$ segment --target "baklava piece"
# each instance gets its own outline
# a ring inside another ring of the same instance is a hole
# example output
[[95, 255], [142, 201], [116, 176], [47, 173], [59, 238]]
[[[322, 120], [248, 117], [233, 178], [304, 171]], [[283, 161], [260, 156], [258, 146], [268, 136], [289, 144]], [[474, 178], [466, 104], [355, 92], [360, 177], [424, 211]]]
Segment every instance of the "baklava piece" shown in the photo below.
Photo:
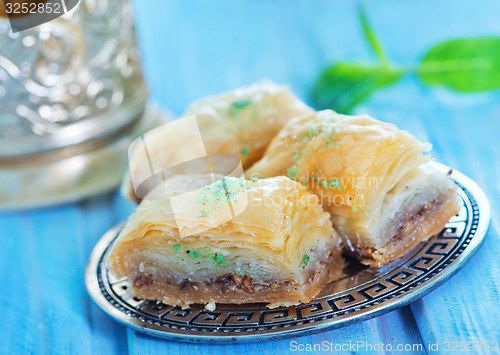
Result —
[[[226, 93], [201, 99], [190, 105], [183, 116], [195, 116], [206, 153], [227, 153], [236, 155], [240, 159], [243, 169], [250, 167], [254, 162], [261, 158], [269, 143], [283, 126], [287, 122], [293, 118], [307, 116], [315, 112], [299, 99], [285, 86], [278, 85], [268, 80], [264, 81]], [[147, 140], [149, 161], [141, 154], [132, 154], [130, 158], [130, 170], [133, 175], [139, 175], [150, 172], [151, 161], [154, 166], [174, 166], [179, 159], [179, 154], [188, 157], [190, 148], [182, 145], [186, 141], [194, 138], [189, 135], [194, 134], [192, 129], [187, 129], [176, 136], [169, 135], [170, 130], [152, 130], [147, 133]], [[122, 189], [128, 198], [139, 202], [143, 196], [136, 196], [128, 173]]]
[[428, 165], [429, 157], [423, 154], [431, 149], [430, 144], [420, 142], [406, 131], [399, 130], [396, 126], [376, 120], [367, 116], [345, 116], [326, 109], [311, 116], [291, 120], [270, 144], [263, 158], [247, 171], [247, 177], [267, 177], [285, 175], [301, 183], [320, 198], [324, 207], [331, 215], [333, 223], [348, 250], [359, 256], [366, 264], [383, 265], [399, 258], [420, 242], [439, 232], [453, 215], [457, 213], [459, 204], [456, 186], [447, 176]]
[[[309, 301], [320, 292], [322, 286], [341, 276], [342, 260], [339, 250], [340, 239], [334, 230], [328, 213], [324, 211], [317, 197], [301, 185], [285, 177], [278, 177], [251, 181], [229, 177], [216, 177], [215, 182], [208, 184], [211, 178], [207, 176], [177, 176], [163, 183], [152, 191], [153, 199], [145, 198], [130, 218], [114, 243], [108, 262], [109, 270], [118, 277], [127, 277], [130, 283], [129, 291], [133, 296], [185, 307], [192, 303], [204, 304], [213, 309], [214, 303], [237, 303], [265, 302], [270, 307], [293, 305]], [[197, 206], [187, 202], [180, 206], [184, 211], [172, 208], [171, 196], [183, 196], [190, 193], [189, 201], [195, 201]], [[229, 203], [235, 216], [229, 220], [218, 213]], [[202, 188], [200, 181], [208, 182]], [[193, 209], [199, 211], [193, 215]]]
[[183, 116], [196, 115], [199, 124], [207, 152], [233, 153], [239, 156], [244, 169], [248, 168], [263, 155], [267, 146], [283, 126], [292, 118], [302, 117], [311, 115], [314, 111], [294, 95], [287, 86], [278, 85], [268, 80], [264, 80], [255, 84], [232, 91], [227, 93], [198, 100], [189, 106]]

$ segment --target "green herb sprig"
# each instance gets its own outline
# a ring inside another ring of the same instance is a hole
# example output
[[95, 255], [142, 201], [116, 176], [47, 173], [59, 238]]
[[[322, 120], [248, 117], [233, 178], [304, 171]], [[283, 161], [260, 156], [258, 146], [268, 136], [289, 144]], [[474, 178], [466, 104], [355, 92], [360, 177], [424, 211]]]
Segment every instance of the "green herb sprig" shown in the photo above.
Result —
[[469, 93], [482, 92], [500, 88], [500, 37], [484, 37], [449, 40], [434, 46], [425, 53], [416, 67], [412, 68], [399, 68], [391, 64], [380, 43], [370, 25], [363, 7], [359, 8], [359, 17], [365, 39], [379, 61], [373, 64], [364, 64], [341, 62], [335, 63], [321, 72], [313, 88], [312, 97], [314, 104], [320, 109], [331, 108], [341, 113], [349, 113], [358, 105], [371, 96], [375, 91], [393, 84], [406, 75], [413, 74], [429, 86], [442, 86], [463, 93]]

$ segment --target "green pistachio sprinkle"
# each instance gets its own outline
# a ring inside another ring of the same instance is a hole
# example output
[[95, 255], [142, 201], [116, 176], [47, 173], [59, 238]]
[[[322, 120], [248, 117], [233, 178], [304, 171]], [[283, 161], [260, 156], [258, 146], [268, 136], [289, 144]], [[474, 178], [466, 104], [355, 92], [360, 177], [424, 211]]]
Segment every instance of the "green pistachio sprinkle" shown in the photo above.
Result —
[[266, 220], [269, 220], [269, 216], [264, 216], [265, 221]]
[[180, 244], [174, 244], [173, 247], [176, 251], [180, 251], [181, 249], [181, 248]]
[[252, 100], [250, 99], [246, 99], [242, 100], [236, 101], [231, 104], [231, 106], [237, 109], [242, 109], [248, 106], [252, 103]]
[[252, 100], [248, 99], [243, 99], [245, 100], [241, 100], [233, 102], [230, 106], [228, 110], [229, 117], [236, 118], [238, 117], [239, 110], [240, 111], [244, 109], [251, 104], [252, 104]]
[[288, 173], [290, 177], [290, 178], [294, 179], [296, 175], [297, 174], [299, 173], [298, 169], [294, 168], [290, 168], [288, 171]]
[[249, 149], [245, 147], [245, 148], [242, 149], [241, 152], [242, 155], [247, 156], [249, 153]]
[[218, 264], [220, 268], [221, 267], [224, 265], [229, 266], [228, 262], [225, 259], [223, 254], [216, 254], [215, 260]]
[[200, 217], [207, 217], [211, 216], [213, 212], [228, 204], [226, 201], [232, 200], [245, 189], [245, 178], [237, 178], [227, 177], [222, 180], [203, 187], [199, 192], [197, 198], [193, 203], [198, 205], [197, 209]]
[[332, 187], [337, 188], [341, 191], [341, 187], [340, 189], [341, 184], [339, 180], [337, 179], [333, 179], [330, 184], [331, 184]]
[[302, 142], [307, 142], [312, 139], [312, 137], [304, 135], [299, 135], [299, 137], [304, 141]]
[[246, 273], [242, 270], [238, 270], [238, 274], [242, 276], [246, 275], [244, 274]]
[[304, 266], [303, 264], [302, 268], [305, 268], [307, 265], [310, 259], [308, 255], [304, 255], [303, 260]]

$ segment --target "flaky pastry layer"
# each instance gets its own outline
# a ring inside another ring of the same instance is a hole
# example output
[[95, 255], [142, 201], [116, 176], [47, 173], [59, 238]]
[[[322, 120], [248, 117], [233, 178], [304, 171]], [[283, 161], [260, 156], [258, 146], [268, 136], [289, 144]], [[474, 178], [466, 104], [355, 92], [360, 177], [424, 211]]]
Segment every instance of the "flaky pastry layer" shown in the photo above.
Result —
[[290, 119], [307, 116], [315, 112], [292, 93], [287, 86], [278, 85], [268, 80], [264, 80], [249, 86], [240, 88], [230, 92], [201, 99], [195, 102], [188, 107], [184, 115], [197, 115], [206, 149], [209, 153], [219, 152], [239, 155], [244, 169], [249, 167], [263, 155], [266, 148], [270, 142], [279, 131]]
[[133, 280], [131, 294], [144, 299], [160, 300], [165, 303], [185, 307], [192, 303], [206, 304], [221, 303], [235, 304], [252, 303], [267, 303], [269, 308], [281, 306], [295, 305], [309, 301], [319, 293], [324, 285], [343, 276], [342, 271], [343, 261], [338, 248], [330, 249], [330, 253], [326, 253], [323, 259], [307, 272], [307, 278], [305, 282], [296, 282], [292, 280], [264, 281], [245, 275], [241, 275], [235, 272], [223, 274], [219, 276], [194, 282], [186, 279], [180, 283], [173, 280], [161, 272], [137, 272]]
[[[183, 116], [195, 116], [205, 149], [208, 154], [219, 153], [227, 153], [236, 155], [240, 160], [244, 169], [249, 167], [262, 156], [269, 143], [287, 121], [293, 118], [310, 115], [314, 111], [299, 99], [285, 86], [278, 85], [268, 80], [264, 81], [226, 93], [201, 99], [193, 103], [188, 107]], [[147, 133], [147, 141], [149, 160], [156, 166], [173, 166], [180, 160], [179, 155], [186, 156], [196, 155], [197, 152], [190, 152], [190, 146], [186, 147], [182, 142], [196, 140], [196, 133], [189, 130], [180, 132], [176, 137], [164, 137], [170, 131], [152, 130]], [[150, 163], [139, 150], [131, 154], [130, 165], [130, 170], [133, 176], [140, 176], [151, 173]], [[129, 173], [127, 173], [122, 186], [122, 190], [127, 198], [139, 202], [142, 196], [136, 196], [132, 184]], [[184, 147], [180, 151], [177, 147]]]
[[[250, 181], [232, 178], [223, 178], [224, 184], [215, 183], [197, 190], [200, 198], [195, 198], [209, 215], [193, 218], [173, 210], [169, 204], [171, 196], [182, 196], [203, 181], [210, 181], [207, 176], [180, 176], [166, 181], [151, 192], [154, 199], [144, 199], [131, 217], [115, 242], [109, 260], [109, 269], [118, 277], [127, 277], [131, 283], [131, 292], [138, 297], [161, 300], [184, 307], [190, 303], [205, 303], [222, 302], [231, 303], [266, 302], [273, 306], [284, 303], [295, 304], [308, 301], [317, 294], [323, 285], [339, 275], [342, 264], [339, 252], [340, 238], [333, 228], [328, 214], [322, 208], [317, 197], [309, 192], [301, 185], [285, 177], [280, 177]], [[234, 211], [246, 198], [247, 206], [229, 221], [218, 220], [217, 211], [230, 201]], [[238, 190], [239, 194], [230, 197], [223, 194], [229, 190]], [[237, 189], [244, 182], [245, 189]], [[183, 225], [182, 233], [177, 225]]]
[[353, 250], [367, 262], [382, 265], [398, 258], [420, 241], [425, 240], [442, 227], [458, 209], [457, 189], [447, 176], [426, 165], [430, 157], [422, 154], [430, 149], [430, 145], [420, 142], [407, 132], [400, 130], [393, 125], [376, 120], [367, 116], [350, 116], [340, 115], [329, 109], [307, 117], [291, 120], [271, 143], [263, 158], [245, 173], [250, 177], [254, 176], [263, 177], [285, 175], [300, 182], [319, 197], [324, 207], [331, 215], [334, 226], [342, 237], [346, 247]]

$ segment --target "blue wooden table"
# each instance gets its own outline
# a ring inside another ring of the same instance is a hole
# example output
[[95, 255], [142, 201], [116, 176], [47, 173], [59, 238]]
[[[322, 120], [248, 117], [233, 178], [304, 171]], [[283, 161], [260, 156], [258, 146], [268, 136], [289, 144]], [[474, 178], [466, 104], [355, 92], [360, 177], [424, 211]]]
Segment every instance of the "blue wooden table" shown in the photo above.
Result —
[[[72, 204], [34, 210], [0, 214], [0, 317], [3, 325], [0, 334], [0, 353], [17, 354], [47, 353], [64, 354], [148, 354], [291, 353], [300, 345], [328, 342], [344, 344], [363, 342], [370, 344], [423, 344], [427, 353], [429, 344], [439, 343], [439, 350], [443, 353], [445, 341], [499, 341], [500, 314], [500, 90], [479, 94], [459, 94], [446, 89], [430, 88], [411, 75], [392, 86], [381, 90], [355, 110], [393, 123], [432, 143], [435, 160], [460, 170], [476, 181], [486, 192], [492, 206], [492, 224], [483, 246], [464, 268], [448, 282], [425, 297], [405, 307], [371, 320], [316, 335], [270, 342], [227, 345], [197, 345], [160, 340], [137, 333], [116, 323], [93, 304], [87, 295], [83, 280], [84, 269], [93, 246], [106, 230], [128, 216], [134, 207], [116, 192]], [[235, 88], [267, 77], [279, 83], [285, 83], [310, 104], [310, 90], [319, 71], [329, 63], [340, 60], [369, 62], [374, 60], [362, 37], [357, 12], [357, 2], [320, 0], [288, 1], [253, 0], [241, 1], [150, 0], [134, 3], [143, 63], [153, 102], [180, 115], [189, 102], [201, 96]], [[500, 36], [500, 1], [407, 1], [385, 0], [366, 3], [366, 11], [392, 62], [404, 67], [413, 66], [427, 48], [436, 43], [453, 38], [489, 35]]]

